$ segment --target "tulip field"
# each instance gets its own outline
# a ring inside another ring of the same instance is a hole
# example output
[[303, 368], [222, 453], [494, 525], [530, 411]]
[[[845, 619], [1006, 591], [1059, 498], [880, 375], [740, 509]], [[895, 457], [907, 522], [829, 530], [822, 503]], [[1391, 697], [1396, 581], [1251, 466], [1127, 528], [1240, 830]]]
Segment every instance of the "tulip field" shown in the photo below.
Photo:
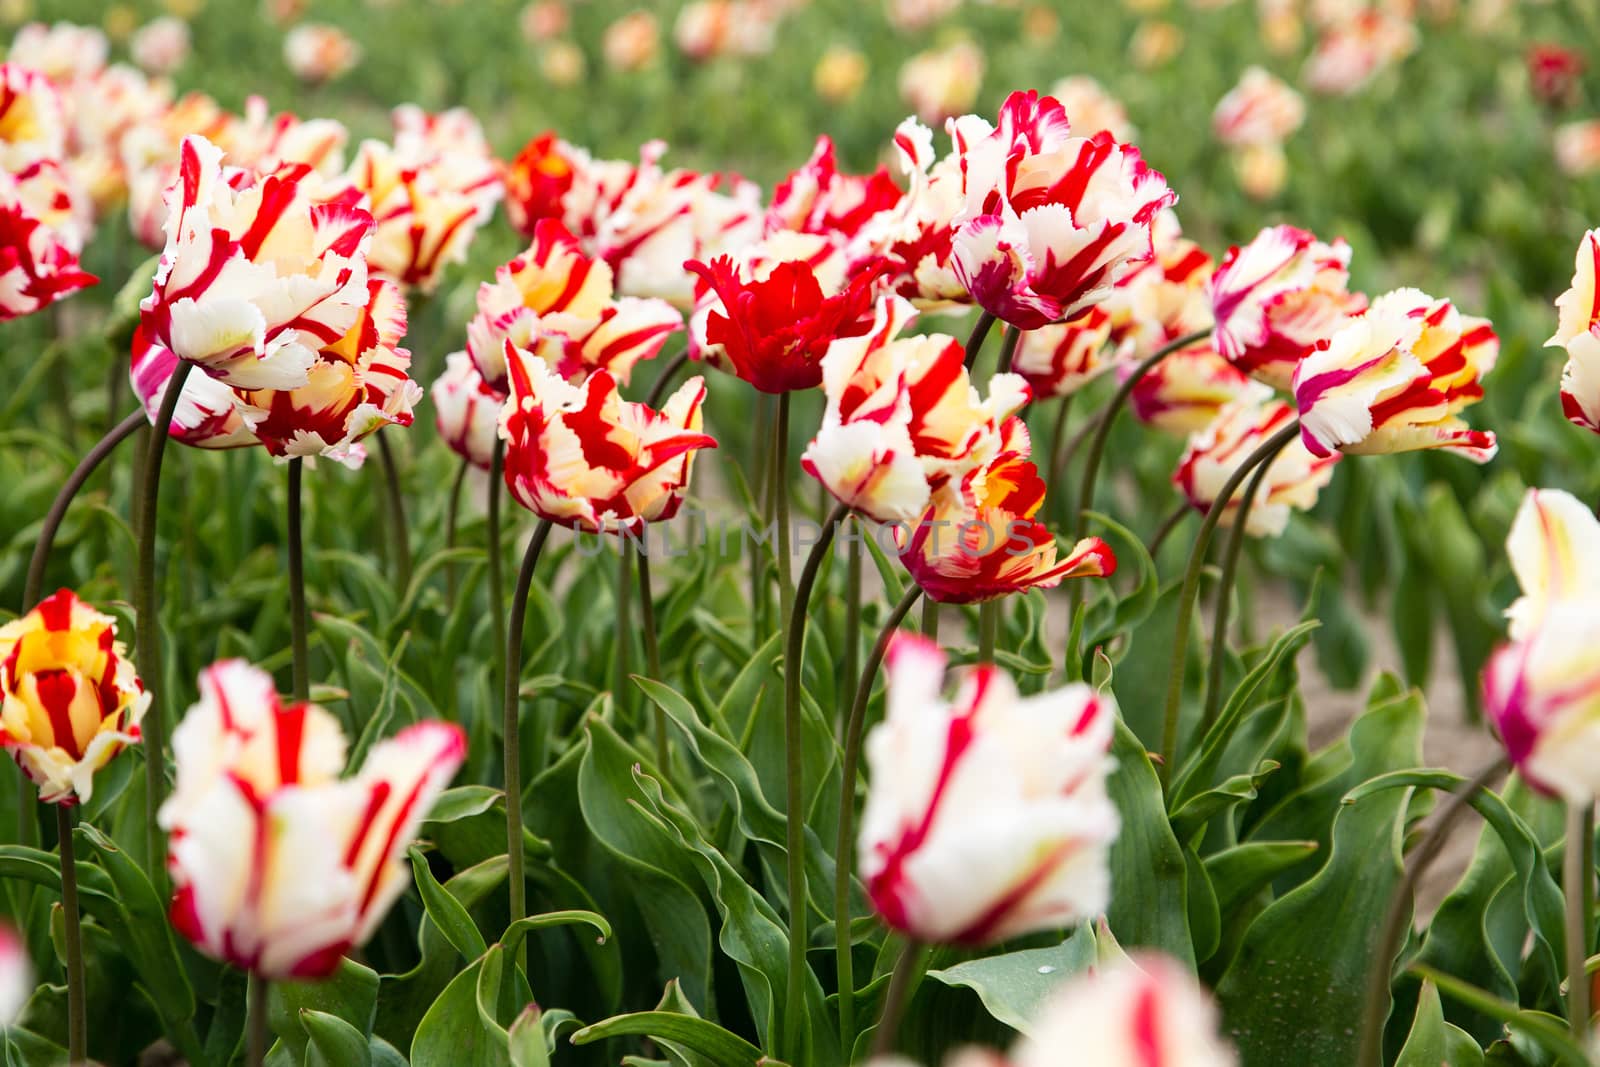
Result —
[[1600, 1063], [1595, 809], [1600, 783], [1600, 9], [1593, 0], [1025, 0], [0, 0], [0, 750], [0, 1067], [1302, 1067], [1578, 1067]]

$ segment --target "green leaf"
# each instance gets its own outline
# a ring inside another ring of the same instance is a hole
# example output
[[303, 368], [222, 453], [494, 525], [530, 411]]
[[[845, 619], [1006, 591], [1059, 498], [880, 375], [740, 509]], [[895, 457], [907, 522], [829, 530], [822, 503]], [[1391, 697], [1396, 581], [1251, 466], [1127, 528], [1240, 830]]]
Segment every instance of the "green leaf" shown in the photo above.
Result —
[[373, 970], [345, 957], [335, 973], [327, 979], [313, 982], [280, 981], [271, 983], [268, 996], [270, 1025], [297, 1064], [305, 1061], [309, 1035], [301, 1023], [302, 1013], [308, 1011], [335, 1016], [348, 1024], [365, 1038], [371, 1034], [379, 987], [379, 977]]
[[550, 1051], [542, 1023], [542, 1012], [536, 1004], [529, 1004], [518, 1016], [509, 1029], [508, 1040], [510, 1063], [511, 1067], [550, 1067]]
[[1434, 983], [1425, 980], [1421, 988], [1417, 1010], [1410, 1033], [1393, 1067], [1483, 1067], [1483, 1052], [1469, 1035], [1445, 1022], [1438, 990]]
[[308, 1038], [305, 1061], [306, 1067], [371, 1067], [371, 1055], [368, 1038], [348, 1022], [334, 1015], [309, 1009], [302, 1009], [299, 1014], [300, 1023]]
[[1112, 746], [1116, 767], [1107, 784], [1108, 792], [1121, 817], [1122, 827], [1109, 855], [1113, 892], [1108, 918], [1117, 938], [1128, 944], [1159, 948], [1193, 967], [1196, 957], [1188, 920], [1186, 858], [1168, 820], [1160, 783], [1143, 746], [1119, 717]]
[[753, 1067], [767, 1063], [758, 1048], [720, 1026], [707, 1020], [671, 1012], [651, 1011], [616, 1016], [581, 1029], [571, 1036], [572, 1043], [579, 1046], [610, 1038], [628, 1036], [640, 1036], [679, 1045], [706, 1058], [717, 1067]]
[[454, 977], [425, 1013], [417, 1027], [410, 1049], [411, 1067], [505, 1067], [507, 1060], [506, 1044], [485, 1029], [479, 1013], [477, 991], [483, 964], [479, 959]]
[[487, 949], [485, 940], [461, 902], [445, 891], [434, 877], [421, 850], [414, 846], [408, 851], [415, 881], [428, 915], [464, 960], [480, 958]]
[[949, 986], [969, 988], [975, 992], [992, 1017], [1023, 1034], [1029, 1033], [1043, 1003], [1063, 980], [1086, 970], [1096, 962], [1096, 943], [1092, 929], [1085, 924], [1056, 946], [1015, 951], [959, 963], [950, 967], [928, 971], [926, 976]]
[[1584, 1051], [1575, 1043], [1563, 1020], [1545, 1013], [1525, 1010], [1514, 1003], [1504, 1001], [1453, 977], [1421, 965], [1411, 968], [1417, 976], [1436, 985], [1443, 994], [1468, 1005], [1478, 1012], [1500, 1020], [1517, 1037], [1525, 1037], [1539, 1049], [1561, 1058], [1562, 1064], [1584, 1064], [1589, 1061]]
[[1319, 848], [1316, 841], [1250, 841], [1204, 857], [1204, 866], [1215, 893], [1220, 914], [1227, 915], [1269, 884], [1279, 873], [1310, 858]]

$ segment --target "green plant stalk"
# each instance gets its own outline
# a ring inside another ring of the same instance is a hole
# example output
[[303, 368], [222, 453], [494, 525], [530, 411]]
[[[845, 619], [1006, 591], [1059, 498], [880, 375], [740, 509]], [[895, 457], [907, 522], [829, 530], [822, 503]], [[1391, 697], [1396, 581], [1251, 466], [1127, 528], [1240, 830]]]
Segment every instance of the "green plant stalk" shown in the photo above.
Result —
[[855, 994], [852, 947], [850, 937], [850, 885], [853, 868], [855, 789], [867, 708], [875, 679], [895, 632], [922, 593], [921, 587], [911, 582], [886, 619], [862, 669], [845, 729], [841, 770], [841, 784], [835, 864], [834, 909], [837, 977], [841, 1047], [848, 1054], [855, 1041]]
[[[471, 465], [469, 460], [462, 458], [451, 488], [447, 506], [446, 521], [446, 549], [455, 549], [457, 542], [459, 513], [461, 498], [466, 477]], [[453, 609], [457, 591], [457, 571], [453, 562], [446, 567], [447, 604]]]
[[1178, 505], [1163, 521], [1151, 541], [1148, 548], [1149, 555], [1153, 558], [1168, 538], [1177, 528], [1187, 516], [1196, 510], [1186, 499]]
[[1182, 691], [1193, 612], [1198, 595], [1199, 580], [1212, 535], [1227, 505], [1244, 480], [1258, 465], [1274, 455], [1299, 432], [1299, 420], [1295, 419], [1261, 444], [1233, 471], [1210, 506], [1197, 534], [1185, 572], [1177, 612], [1163, 723], [1161, 762], [1157, 769], [1164, 789], [1170, 780], [1175, 764]]
[[894, 1051], [899, 1024], [906, 1008], [924, 974], [925, 954], [922, 944], [908, 940], [897, 959], [885, 997], [881, 1015], [874, 1033], [872, 1057], [887, 1056]]
[[303, 458], [296, 457], [289, 460], [287, 478], [287, 544], [292, 654], [292, 696], [295, 701], [302, 702], [309, 698], [308, 620], [305, 589], [303, 553]]
[[1140, 381], [1163, 360], [1174, 353], [1208, 337], [1212, 330], [1206, 329], [1178, 338], [1157, 350], [1140, 362], [1120, 385], [1098, 417], [1083, 474], [1083, 482], [1077, 507], [1069, 517], [1068, 530], [1076, 530], [1081, 522], [1082, 515], [1092, 509], [1098, 472], [1111, 431], [1117, 417]]
[[1047, 455], [1046, 488], [1047, 494], [1060, 494], [1059, 481], [1061, 468], [1058, 464], [1074, 394], [1069, 394], [1059, 398], [1055, 416], [1052, 422], [1051, 435]]
[[1260, 462], [1246, 487], [1235, 512], [1224, 554], [1220, 580], [1218, 585], [1202, 722], [1202, 730], [1209, 728], [1220, 711], [1223, 667], [1225, 658], [1232, 594], [1249, 518], [1254, 503], [1278, 455], [1290, 443], [1286, 440], [1281, 448]]
[[820, 567], [827, 554], [836, 531], [850, 510], [841, 502], [824, 521], [819, 536], [804, 564], [787, 619], [783, 662], [786, 805], [787, 885], [789, 901], [789, 951], [786, 999], [782, 1030], [791, 1063], [800, 1052], [808, 935], [805, 859], [805, 839], [804, 774], [801, 691], [807, 606]]
[[1012, 327], [1006, 332], [999, 355], [997, 373], [1009, 373], [1023, 332], [1020, 328]]
[[165, 793], [166, 715], [167, 694], [162, 677], [156, 561], [156, 542], [159, 523], [159, 489], [162, 461], [175, 409], [195, 364], [180, 359], [168, 381], [151, 431], [139, 491], [138, 562], [135, 587], [136, 637], [136, 662], [147, 690], [155, 697], [142, 724], [146, 771], [146, 822], [147, 854], [153, 881], [160, 882], [165, 868], [164, 842], [156, 818]]
[[385, 482], [388, 519], [395, 551], [396, 573], [395, 579], [397, 595], [403, 599], [410, 584], [413, 567], [406, 514], [397, 465], [389, 441], [381, 431], [373, 435], [377, 442]]
[[780, 394], [774, 430], [773, 480], [774, 519], [778, 528], [776, 537], [781, 619], [788, 620], [792, 616], [795, 599], [791, 554], [789, 484], [787, 465], [790, 409], [790, 393]]
[[931, 641], [938, 642], [939, 636], [941, 609], [940, 603], [936, 600], [930, 598], [924, 601], [921, 622], [921, 633]]
[[1415, 888], [1441, 851], [1460, 816], [1465, 813], [1475, 795], [1506, 770], [1509, 762], [1502, 756], [1457, 788], [1438, 812], [1431, 827], [1415, 847], [1404, 867], [1402, 877], [1391, 898], [1373, 955], [1356, 1067], [1381, 1067], [1382, 1036], [1390, 1009], [1391, 974], [1395, 958], [1402, 948], [1406, 926], [1412, 911]]
[[859, 648], [861, 637], [862, 588], [863, 576], [863, 556], [861, 538], [864, 534], [858, 520], [855, 530], [856, 536], [851, 538], [847, 547], [847, 561], [845, 599], [845, 621], [841, 678], [847, 681], [858, 677], [860, 666]]
[[247, 1056], [247, 1067], [262, 1067], [265, 1062], [270, 1039], [269, 1020], [269, 982], [261, 975], [252, 975], [249, 984]]
[[689, 359], [687, 348], [685, 348], [664, 365], [646, 398], [646, 407], [659, 411], [660, 405], [678, 372], [685, 367]]
[[147, 414], [141, 409], [129, 414], [106, 433], [84, 456], [59, 489], [36, 540], [26, 577], [23, 604], [23, 611], [31, 609], [41, 598], [46, 570], [55, 537], [72, 501], [87, 481], [116, 447], [148, 422]]
[[1581, 1044], [1588, 1041], [1591, 1010], [1589, 981], [1585, 972], [1585, 963], [1592, 941], [1594, 894], [1594, 863], [1593, 859], [1594, 807], [1592, 802], [1569, 805], [1563, 866], [1563, 884], [1565, 899], [1568, 1023], [1574, 1036]]
[[[518, 692], [521, 672], [521, 650], [530, 588], [537, 562], [552, 528], [551, 520], [541, 519], [526, 548], [514, 591], [509, 619], [507, 643], [504, 649], [502, 704], [503, 766], [505, 787], [510, 921], [513, 925], [526, 915], [525, 859], [523, 846], [521, 748]], [[517, 961], [525, 967], [526, 945], [517, 948]]]
[[977, 658], [979, 663], [993, 663], [995, 654], [1000, 621], [1000, 599], [983, 602], [979, 607], [979, 616]]
[[[649, 679], [665, 684], [662, 670], [649, 566], [649, 550], [647, 543], [641, 550], [627, 549], [635, 554], [638, 582], [643, 641]], [[654, 731], [657, 768], [662, 775], [670, 774], [670, 755], [668, 729], [664, 711], [657, 705], [654, 709]]]
[[985, 342], [988, 335], [996, 320], [994, 315], [987, 311], [982, 311], [977, 319], [965, 345], [965, 366], [970, 371], [974, 365], [975, 361]]
[[629, 685], [632, 612], [631, 596], [632, 588], [632, 562], [634, 551], [625, 533], [617, 536], [617, 567], [614, 592], [614, 603], [618, 625], [616, 640], [614, 644], [612, 698], [620, 716], [628, 696]]
[[485, 526], [487, 565], [486, 578], [491, 630], [495, 648], [501, 650], [507, 647], [506, 625], [502, 584], [503, 553], [501, 523], [501, 505], [504, 493], [504, 473], [505, 441], [497, 439], [492, 453]]
[[68, 1013], [68, 1053], [70, 1062], [76, 1064], [87, 1059], [87, 1003], [81, 925], [73, 837], [74, 820], [72, 808], [66, 804], [55, 804], [59, 839], [62, 904], [64, 915]]

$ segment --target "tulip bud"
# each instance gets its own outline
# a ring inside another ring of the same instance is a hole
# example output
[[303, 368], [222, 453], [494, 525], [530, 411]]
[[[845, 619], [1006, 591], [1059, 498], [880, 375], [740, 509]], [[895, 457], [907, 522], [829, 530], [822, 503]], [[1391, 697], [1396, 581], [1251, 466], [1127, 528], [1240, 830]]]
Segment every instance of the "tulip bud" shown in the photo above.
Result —
[[92, 798], [94, 775], [127, 746], [140, 740], [139, 723], [151, 701], [116, 635], [116, 623], [63, 588], [0, 630], [0, 744], [39, 788], [41, 802], [59, 804], [86, 802]]
[[1600, 229], [1585, 234], [1577, 252], [1572, 286], [1555, 301], [1559, 316], [1557, 331], [1546, 344], [1565, 348], [1568, 358], [1562, 376], [1560, 394], [1564, 413], [1570, 422], [1600, 434], [1600, 288], [1597, 284], [1597, 271], [1600, 267]]
[[965, 676], [953, 704], [939, 697], [946, 660], [936, 644], [916, 635], [898, 634], [887, 656], [888, 703], [884, 721], [872, 730], [864, 743], [871, 784], [861, 826], [859, 869], [875, 908], [892, 927], [924, 942], [983, 945], [1042, 929], [1068, 926], [1105, 909], [1109, 896], [1108, 851], [1118, 829], [1118, 816], [1105, 790], [1115, 709], [1110, 698], [1080, 684], [1021, 699], [1009, 676], [992, 665], [978, 665]]

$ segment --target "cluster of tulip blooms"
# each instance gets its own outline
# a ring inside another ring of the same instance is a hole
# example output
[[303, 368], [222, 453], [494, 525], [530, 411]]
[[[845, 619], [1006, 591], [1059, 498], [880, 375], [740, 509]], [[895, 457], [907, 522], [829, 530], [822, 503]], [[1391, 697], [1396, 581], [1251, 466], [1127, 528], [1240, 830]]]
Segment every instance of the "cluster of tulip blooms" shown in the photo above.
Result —
[[[465, 463], [491, 471], [490, 614], [504, 626], [506, 792], [518, 797], [520, 629], [533, 568], [552, 525], [629, 540], [680, 510], [696, 451], [712, 447], [703, 377], [665, 390], [690, 360], [777, 398], [770, 463], [785, 611], [785, 716], [794, 764], [807, 596], [832, 532], [849, 517], [892, 526], [913, 599], [984, 604], [979, 660], [951, 705], [941, 701], [945, 659], [934, 640], [886, 630], [889, 710], [864, 741], [870, 784], [855, 864], [879, 916], [914, 942], [980, 945], [1094, 918], [1113, 894], [1106, 858], [1119, 824], [1105, 787], [1116, 706], [1081, 684], [1024, 700], [992, 661], [997, 600], [1115, 570], [1110, 546], [1086, 535], [1064, 550], [1037, 517], [1061, 470], [1060, 444], [1035, 449], [1020, 412], [1115, 373], [1120, 388], [1098, 420], [1076, 523], [1093, 503], [1094, 473], [1118, 407], [1189, 442], [1174, 477], [1188, 511], [1202, 514], [1178, 610], [1162, 770], [1175, 766], [1182, 677], [1200, 569], [1214, 528], [1270, 537], [1315, 500], [1341, 456], [1441, 449], [1485, 463], [1496, 439], [1463, 421], [1498, 353], [1491, 325], [1412, 288], [1368, 298], [1348, 288], [1349, 247], [1283, 224], [1214, 259], [1180, 232], [1167, 181], [1111, 130], [1076, 127], [1056, 98], [1014, 92], [992, 122], [971, 114], [949, 120], [947, 151], [913, 118], [892, 137], [901, 173], [843, 174], [827, 139], [770, 196], [738, 177], [662, 167], [664, 145], [646, 144], [637, 162], [602, 160], [547, 133], [499, 165], [470, 115], [397, 109], [393, 143], [365, 142], [345, 168], [337, 123], [270, 115], [258, 101], [241, 118], [194, 97], [125, 123], [111, 154], [86, 131], [107, 116], [85, 97], [131, 81], [115, 69], [0, 68], [6, 318], [31, 313], [93, 281], [75, 263], [87, 230], [77, 190], [92, 166], [127, 196], [134, 230], [163, 249], [131, 339], [131, 377], [151, 434], [136, 597], [141, 683], [108, 618], [63, 590], [0, 630], [3, 744], [60, 816], [63, 883], [71, 882], [72, 806], [91, 797], [96, 773], [128, 745], [145, 749], [152, 857], [165, 856], [173, 927], [205, 953], [270, 980], [324, 977], [369, 936], [407, 882], [400, 857], [465, 755], [458, 727], [425, 722], [375, 746], [352, 777], [335, 719], [310, 702], [298, 521], [301, 463], [317, 456], [359, 466], [373, 433], [410, 424], [424, 390], [410, 378], [406, 302], [431, 291], [501, 202], [529, 245], [479, 287], [475, 314], [431, 392], [441, 436]], [[205, 448], [262, 447], [288, 466], [295, 699], [285, 705], [267, 673], [240, 661], [208, 667], [196, 702], [166, 742], [156, 629], [154, 510], [164, 441]], [[1535, 494], [1512, 540], [1526, 594], [1487, 684], [1507, 748], [1536, 782], [1586, 805], [1594, 799], [1594, 767], [1574, 755], [1600, 715], [1586, 657], [1596, 580], [1576, 539], [1600, 537], [1600, 527], [1569, 497]], [[1144, 960], [1073, 985], [1012, 1063], [1055, 1062], [1049, 1031], [1069, 1032], [1085, 1063], [1229, 1064], [1208, 1005], [1171, 962]], [[1556, 337], [1572, 357], [1561, 391], [1572, 420], [1600, 429], [1599, 234], [1588, 235]], [[798, 464], [838, 502], [796, 585], [787, 559], [788, 397], [820, 387], [826, 413]], [[540, 520], [505, 612], [496, 501], [503, 490]], [[634, 372], [682, 331], [688, 339], [645, 403], [623, 399]], [[1287, 124], [1236, 99], [1227, 126], [1246, 145]], [[523, 913], [520, 803], [507, 803], [512, 921]], [[847, 732], [841, 839], [850, 835], [862, 698]], [[806, 900], [803, 819], [789, 819], [789, 899]], [[920, 319], [977, 308], [970, 339], [909, 330]], [[808, 931], [793, 906], [789, 995], [799, 997]], [[978, 359], [995, 324], [1005, 329], [997, 370], [979, 386]], [[847, 1042], [856, 991], [843, 945], [839, 991]], [[889, 1051], [895, 1027], [886, 1008], [878, 1045]]]

